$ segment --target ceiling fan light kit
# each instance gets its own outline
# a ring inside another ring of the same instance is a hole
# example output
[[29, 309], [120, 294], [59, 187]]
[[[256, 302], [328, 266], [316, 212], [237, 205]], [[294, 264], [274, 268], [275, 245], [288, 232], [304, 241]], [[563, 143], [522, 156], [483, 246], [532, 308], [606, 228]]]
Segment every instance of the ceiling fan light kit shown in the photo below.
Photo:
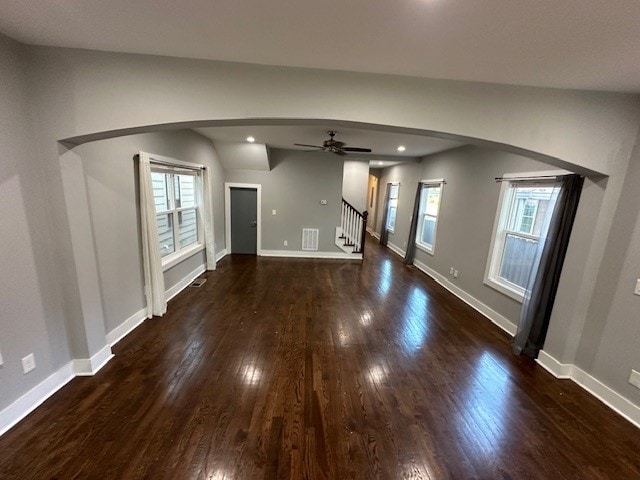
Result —
[[315, 149], [309, 151], [325, 151], [333, 153], [340, 156], [344, 156], [350, 153], [370, 153], [372, 150], [368, 148], [356, 147], [347, 147], [346, 143], [334, 140], [334, 137], [338, 132], [331, 130], [327, 132], [330, 138], [324, 141], [322, 146], [303, 144], [293, 144], [297, 146], [307, 147]]

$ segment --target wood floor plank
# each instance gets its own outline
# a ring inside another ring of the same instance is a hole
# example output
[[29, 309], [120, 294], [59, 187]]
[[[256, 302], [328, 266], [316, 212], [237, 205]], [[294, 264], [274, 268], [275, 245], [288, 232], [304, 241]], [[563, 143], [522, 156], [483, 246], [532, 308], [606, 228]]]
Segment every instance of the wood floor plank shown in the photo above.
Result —
[[223, 260], [201, 288], [188, 288], [170, 303], [168, 315], [147, 321], [114, 347], [115, 358], [95, 376], [72, 381], [0, 439], [0, 479], [10, 479], [370, 479], [629, 479], [640, 478], [640, 431], [570, 381], [559, 381], [528, 359], [513, 356], [507, 335], [442, 287], [369, 238], [364, 263], [324, 260], [286, 259], [229, 256]]

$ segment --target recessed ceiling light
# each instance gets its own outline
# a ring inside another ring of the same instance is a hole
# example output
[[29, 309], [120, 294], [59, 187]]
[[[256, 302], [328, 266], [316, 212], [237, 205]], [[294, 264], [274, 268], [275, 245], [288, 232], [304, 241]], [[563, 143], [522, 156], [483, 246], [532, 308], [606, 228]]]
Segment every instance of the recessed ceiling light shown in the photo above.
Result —
[[406, 150], [406, 147], [402, 145], [401, 145], [397, 147], [397, 150], [400, 152], [402, 152]]
[[378, 164], [379, 165], [383, 165], [384, 162], [383, 161], [379, 161]]
[[246, 138], [247, 142], [251, 143], [255, 142], [255, 138], [251, 136], [250, 136]]

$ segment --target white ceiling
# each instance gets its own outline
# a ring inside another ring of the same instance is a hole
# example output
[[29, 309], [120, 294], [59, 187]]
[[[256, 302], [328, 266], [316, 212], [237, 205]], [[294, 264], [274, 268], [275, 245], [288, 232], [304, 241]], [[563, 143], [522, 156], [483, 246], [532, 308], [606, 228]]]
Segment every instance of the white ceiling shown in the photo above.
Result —
[[21, 0], [0, 2], [0, 32], [26, 43], [268, 64], [383, 73], [487, 82], [570, 88], [640, 92], [640, 0], [314, 0], [107, 0]]
[[[377, 167], [384, 167], [393, 165], [404, 161], [413, 162], [416, 158], [450, 149], [463, 145], [462, 143], [431, 137], [370, 130], [337, 127], [332, 125], [320, 126], [262, 126], [241, 126], [201, 128], [196, 130], [217, 142], [246, 142], [246, 138], [250, 136], [254, 137], [256, 143], [265, 144], [272, 148], [311, 150], [307, 148], [294, 146], [295, 143], [314, 145], [322, 145], [323, 141], [329, 138], [327, 131], [332, 130], [338, 131], [334, 139], [344, 142], [350, 147], [372, 148], [371, 154], [350, 155], [351, 158], [361, 158], [370, 160], [371, 165]], [[399, 145], [405, 146], [406, 150], [402, 152], [396, 151]]]

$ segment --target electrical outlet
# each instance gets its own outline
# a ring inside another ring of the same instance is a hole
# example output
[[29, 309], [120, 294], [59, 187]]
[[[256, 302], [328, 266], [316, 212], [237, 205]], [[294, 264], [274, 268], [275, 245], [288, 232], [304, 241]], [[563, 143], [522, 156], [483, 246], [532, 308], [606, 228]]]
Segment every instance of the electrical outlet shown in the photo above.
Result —
[[285, 247], [288, 246], [288, 241], [286, 240], [285, 239], [283, 243]]
[[453, 274], [454, 278], [458, 278], [458, 270], [454, 270]]
[[23, 372], [26, 374], [36, 368], [35, 360], [33, 352], [22, 359]]
[[278, 213], [277, 212], [274, 208], [272, 211], [272, 215], [274, 216]]
[[453, 275], [454, 273], [454, 267], [450, 267], [450, 274]]
[[640, 297], [640, 279], [637, 279], [637, 280], [634, 292], [635, 295], [639, 295]]
[[631, 372], [629, 379], [629, 383], [636, 387], [640, 389], [640, 372], [637, 371], [632, 369]]

